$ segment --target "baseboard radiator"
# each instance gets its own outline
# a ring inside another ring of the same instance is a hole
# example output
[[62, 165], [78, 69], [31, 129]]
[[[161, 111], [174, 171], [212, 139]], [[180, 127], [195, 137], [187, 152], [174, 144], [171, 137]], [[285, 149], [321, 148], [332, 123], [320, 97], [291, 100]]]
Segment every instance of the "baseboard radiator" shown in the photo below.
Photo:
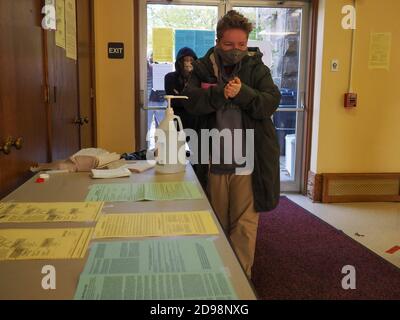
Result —
[[308, 193], [310, 198], [315, 202], [332, 203], [359, 202], [400, 202], [400, 174], [361, 174], [316, 174], [310, 173], [309, 178], [309, 186], [312, 186], [312, 191]]

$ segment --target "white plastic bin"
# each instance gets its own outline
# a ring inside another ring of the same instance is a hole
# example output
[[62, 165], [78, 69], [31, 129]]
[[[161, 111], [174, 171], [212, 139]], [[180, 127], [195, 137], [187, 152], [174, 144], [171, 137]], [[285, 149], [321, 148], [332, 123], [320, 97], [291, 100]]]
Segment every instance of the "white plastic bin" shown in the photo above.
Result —
[[294, 134], [290, 134], [292, 135], [287, 135], [285, 138], [285, 143], [286, 163], [286, 169], [291, 177], [294, 175], [295, 171], [296, 151], [296, 135]]

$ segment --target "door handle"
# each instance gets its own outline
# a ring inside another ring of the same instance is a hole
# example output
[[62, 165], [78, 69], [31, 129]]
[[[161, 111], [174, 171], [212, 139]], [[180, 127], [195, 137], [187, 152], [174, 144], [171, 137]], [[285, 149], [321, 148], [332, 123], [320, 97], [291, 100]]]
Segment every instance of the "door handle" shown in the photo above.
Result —
[[21, 150], [23, 147], [24, 141], [22, 137], [17, 138], [13, 143], [13, 145], [17, 150]]
[[6, 141], [3, 146], [0, 147], [0, 151], [4, 153], [5, 155], [9, 155], [11, 153], [12, 149], [12, 147], [15, 147], [15, 149], [20, 150], [23, 148], [23, 142], [24, 142], [22, 137], [20, 137], [16, 139], [12, 137], [9, 137]]
[[88, 117], [79, 117], [74, 120], [74, 124], [81, 126], [82, 126], [89, 123], [89, 121]]
[[10, 138], [12, 137], [8, 138], [4, 144], [0, 147], [0, 151], [2, 151], [5, 155], [9, 155], [11, 153], [11, 149], [13, 145], [12, 138]]
[[301, 92], [300, 99], [300, 110], [301, 108], [304, 112], [306, 109], [305, 101], [306, 99], [306, 94], [303, 90], [303, 92]]

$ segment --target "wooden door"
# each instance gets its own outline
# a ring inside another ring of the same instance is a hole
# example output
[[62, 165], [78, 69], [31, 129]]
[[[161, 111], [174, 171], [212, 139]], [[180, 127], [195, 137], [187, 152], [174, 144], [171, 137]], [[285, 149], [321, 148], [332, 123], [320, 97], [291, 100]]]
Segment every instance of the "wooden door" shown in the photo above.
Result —
[[[66, 57], [65, 49], [57, 47], [55, 43], [55, 31], [43, 31], [41, 24], [43, 17], [41, 11], [44, 0], [0, 0], [0, 199], [32, 176], [29, 170], [32, 164], [66, 159], [82, 147], [91, 147], [95, 145], [94, 91], [93, 34], [92, 24], [93, 11], [92, 0], [76, 0], [77, 11], [78, 61]], [[6, 155], [1, 149], [5, 144], [7, 149], [11, 149], [11, 153]], [[16, 146], [8, 146], [8, 140], [19, 148], [23, 140], [22, 150], [17, 150]]]
[[93, 11], [92, 0], [78, 0], [76, 4], [77, 41], [78, 61], [66, 57], [65, 49], [56, 46], [54, 31], [46, 31], [47, 73], [50, 96], [49, 107], [51, 120], [50, 137], [52, 161], [67, 158], [82, 148], [94, 147], [95, 141], [94, 89], [93, 28], [92, 18]]
[[80, 149], [80, 125], [76, 122], [79, 117], [79, 102], [78, 79], [78, 66], [77, 61], [66, 57], [66, 50], [55, 45], [55, 31], [45, 31], [46, 34], [45, 45], [47, 52], [47, 71], [49, 95], [49, 107], [51, 123], [50, 137], [52, 161], [65, 159], [69, 157]]
[[21, 151], [12, 146], [10, 155], [6, 155], [0, 150], [0, 199], [31, 176], [30, 167], [37, 162], [45, 162], [49, 160], [48, 153], [47, 115], [44, 97], [43, 32], [41, 26], [41, 8], [40, 1], [34, 0], [0, 0], [0, 118], [0, 148], [8, 138], [16, 139], [20, 137], [24, 139]]

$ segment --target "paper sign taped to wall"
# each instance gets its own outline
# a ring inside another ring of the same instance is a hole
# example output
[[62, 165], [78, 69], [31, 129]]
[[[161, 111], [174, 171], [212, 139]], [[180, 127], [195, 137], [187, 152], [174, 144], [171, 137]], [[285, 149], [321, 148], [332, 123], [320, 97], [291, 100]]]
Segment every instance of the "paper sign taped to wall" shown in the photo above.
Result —
[[391, 42], [392, 38], [392, 33], [371, 33], [370, 45], [369, 62], [369, 69], [389, 69], [390, 63]]
[[209, 50], [211, 48], [215, 46], [215, 43], [216, 35], [215, 31], [201, 30], [196, 30], [195, 33], [195, 45], [194, 50], [198, 56], [199, 58], [205, 56]]
[[173, 58], [174, 49], [173, 51], [174, 41], [174, 34], [172, 28], [153, 28], [153, 58], [154, 62], [164, 62], [173, 63]]
[[171, 63], [163, 63], [161, 64], [153, 64], [153, 87], [152, 89], [156, 91], [164, 91], [165, 89], [165, 77], [168, 73], [173, 72], [174, 68], [173, 64]]
[[204, 56], [208, 51], [211, 48], [215, 45], [215, 41], [216, 35], [215, 31], [209, 30], [175, 30], [175, 54], [176, 56], [181, 48], [187, 47], [191, 48], [196, 54], [199, 58]]
[[183, 48], [185, 47], [189, 47], [193, 50], [195, 49], [196, 43], [195, 30], [176, 30], [175, 33], [175, 55], [177, 55], [178, 51]]
[[56, 0], [56, 31], [55, 35], [56, 41], [56, 45], [64, 49], [66, 48], [66, 36], [65, 31], [66, 33], [65, 26], [65, 0]]
[[74, 60], [77, 60], [77, 38], [76, 15], [76, 4], [75, 0], [65, 0], [65, 13], [66, 35], [66, 57]]

